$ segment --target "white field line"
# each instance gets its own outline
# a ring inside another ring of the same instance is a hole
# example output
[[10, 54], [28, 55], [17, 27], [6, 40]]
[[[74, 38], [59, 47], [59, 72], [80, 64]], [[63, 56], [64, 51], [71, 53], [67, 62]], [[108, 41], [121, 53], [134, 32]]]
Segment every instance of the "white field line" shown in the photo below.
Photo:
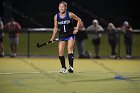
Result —
[[[43, 74], [40, 72], [0, 72], [0, 75], [7, 75], [20, 74]], [[58, 72], [60, 71], [48, 71], [45, 73], [53, 73]]]

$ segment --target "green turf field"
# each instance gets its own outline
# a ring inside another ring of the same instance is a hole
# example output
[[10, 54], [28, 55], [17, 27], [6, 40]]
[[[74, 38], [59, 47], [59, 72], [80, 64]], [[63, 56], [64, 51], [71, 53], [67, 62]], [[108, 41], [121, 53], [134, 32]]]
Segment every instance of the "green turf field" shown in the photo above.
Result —
[[[0, 58], [0, 93], [140, 93], [140, 61], [138, 60], [116, 60], [102, 59], [98, 60], [92, 59], [76, 59], [74, 64], [75, 70], [76, 71], [72, 74], [68, 73], [64, 74], [60, 74], [59, 72], [60, 68], [60, 65], [57, 58], [26, 58]], [[121, 78], [115, 79], [114, 77], [117, 76]]]

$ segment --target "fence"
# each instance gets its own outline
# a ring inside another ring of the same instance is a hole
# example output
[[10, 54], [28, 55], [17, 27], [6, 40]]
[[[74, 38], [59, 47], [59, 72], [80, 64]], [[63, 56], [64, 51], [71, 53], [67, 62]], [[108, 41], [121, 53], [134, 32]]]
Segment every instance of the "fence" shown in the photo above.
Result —
[[[50, 56], [48, 57], [57, 56], [58, 54], [57, 43], [54, 43], [41, 48], [37, 48], [36, 45], [37, 42], [41, 42], [42, 43], [48, 41], [51, 37], [53, 29], [51, 28], [30, 28], [26, 29], [22, 29], [20, 35], [17, 55], [21, 56], [25, 56], [29, 57], [34, 56]], [[105, 56], [109, 56], [111, 50], [108, 41], [107, 33], [103, 33], [102, 35], [100, 49], [100, 55], [104, 57]], [[133, 44], [132, 55], [136, 57], [140, 57], [140, 40], [139, 36], [140, 30], [134, 30], [133, 40]], [[122, 57], [125, 56], [125, 48], [123, 39], [123, 35], [121, 33], [119, 39], [120, 41], [116, 49], [117, 53], [118, 51], [118, 56]], [[91, 40], [92, 36], [90, 30], [88, 33], [88, 38], [89, 39], [85, 40], [85, 47], [84, 49], [90, 52], [91, 52], [92, 55], [94, 55], [94, 51], [93, 47]], [[9, 56], [11, 52], [10, 49], [8, 34], [9, 33], [5, 33], [4, 42], [5, 53], [8, 57]], [[76, 45], [75, 43], [75, 51], [74, 51], [76, 56], [78, 55]]]

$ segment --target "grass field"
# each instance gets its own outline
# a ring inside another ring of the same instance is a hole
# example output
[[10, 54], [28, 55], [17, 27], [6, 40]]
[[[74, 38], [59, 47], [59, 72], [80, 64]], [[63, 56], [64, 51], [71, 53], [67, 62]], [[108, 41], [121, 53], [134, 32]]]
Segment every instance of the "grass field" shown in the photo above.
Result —
[[[0, 58], [0, 93], [140, 93], [140, 61], [138, 60], [124, 60], [126, 59], [121, 60], [101, 59], [100, 60], [90, 59], [76, 59], [74, 64], [75, 70], [76, 71], [72, 74], [68, 73], [64, 74], [60, 74], [59, 72], [60, 68], [60, 65], [57, 58], [11, 58], [5, 57], [7, 58]], [[117, 77], [117, 79], [114, 78]]]

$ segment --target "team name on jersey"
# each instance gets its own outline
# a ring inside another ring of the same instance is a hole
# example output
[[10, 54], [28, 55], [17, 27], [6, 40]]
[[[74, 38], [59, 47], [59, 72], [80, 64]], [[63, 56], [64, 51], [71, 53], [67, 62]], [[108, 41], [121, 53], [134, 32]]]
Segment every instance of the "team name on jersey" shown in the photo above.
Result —
[[70, 22], [70, 20], [65, 20], [63, 21], [59, 21], [58, 24], [61, 25], [69, 24]]

